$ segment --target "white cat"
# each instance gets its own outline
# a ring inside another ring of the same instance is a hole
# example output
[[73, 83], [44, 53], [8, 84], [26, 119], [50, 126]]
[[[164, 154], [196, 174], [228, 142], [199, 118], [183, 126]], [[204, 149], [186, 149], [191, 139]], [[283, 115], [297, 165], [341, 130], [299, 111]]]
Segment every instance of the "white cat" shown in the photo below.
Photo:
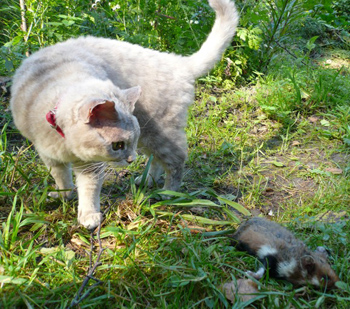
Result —
[[[145, 154], [154, 156], [148, 176], [148, 183], [157, 182], [165, 170], [166, 174], [164, 189], [177, 190], [181, 183], [184, 164], [187, 154], [187, 142], [184, 130], [187, 120], [187, 111], [194, 98], [194, 87], [195, 79], [212, 69], [232, 39], [238, 22], [238, 14], [232, 1], [228, 0], [209, 0], [209, 4], [216, 11], [216, 18], [212, 31], [198, 52], [188, 57], [155, 51], [125, 42], [109, 39], [90, 37], [80, 37], [42, 49], [26, 59], [16, 73], [13, 81], [11, 107], [15, 123], [22, 134], [33, 142], [41, 157], [50, 170], [60, 190], [73, 188], [70, 164], [72, 162], [75, 171], [79, 197], [78, 216], [79, 222], [88, 228], [95, 228], [101, 220], [99, 196], [103, 179], [103, 168], [99, 165], [91, 165], [92, 162], [111, 161], [125, 161], [130, 162], [134, 159], [137, 140], [138, 146]], [[64, 195], [70, 197], [68, 190]], [[139, 140], [139, 125], [141, 132]]]

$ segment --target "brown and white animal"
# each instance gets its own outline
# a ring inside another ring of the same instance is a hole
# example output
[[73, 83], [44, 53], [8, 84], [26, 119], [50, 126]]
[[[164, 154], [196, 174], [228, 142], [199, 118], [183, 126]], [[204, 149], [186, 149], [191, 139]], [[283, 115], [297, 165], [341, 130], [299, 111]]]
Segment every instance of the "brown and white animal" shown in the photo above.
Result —
[[262, 278], [267, 267], [269, 270], [269, 275], [274, 278], [284, 279], [295, 285], [303, 285], [308, 283], [318, 287], [333, 288], [335, 283], [340, 280], [327, 261], [328, 254], [323, 247], [318, 247], [315, 251], [311, 251], [304, 243], [296, 238], [290, 231], [276, 223], [259, 217], [255, 217], [247, 221], [240, 226], [233, 236], [233, 243], [238, 250], [245, 251], [257, 257], [263, 265], [256, 273], [248, 272], [247, 273], [257, 279]]
[[71, 164], [76, 174], [79, 201], [78, 212], [78, 221], [88, 228], [95, 228], [101, 220], [99, 195], [102, 186], [104, 165], [98, 162], [131, 162], [135, 157], [135, 148], [139, 137], [138, 145], [145, 154], [154, 156], [148, 177], [149, 184], [158, 181], [162, 173], [166, 172], [164, 189], [177, 190], [181, 183], [184, 165], [187, 154], [187, 144], [184, 130], [187, 120], [187, 111], [194, 98], [194, 84], [196, 79], [213, 68], [232, 39], [238, 22], [238, 15], [234, 3], [229, 0], [208, 0], [217, 15], [211, 32], [199, 51], [187, 57], [155, 51], [125, 42], [116, 40], [92, 37], [80, 37], [42, 49], [26, 59], [16, 73], [13, 80], [11, 106], [14, 120], [17, 127], [23, 135], [32, 141], [42, 159], [50, 170], [59, 190], [68, 190], [63, 195], [69, 198], [72, 187]]

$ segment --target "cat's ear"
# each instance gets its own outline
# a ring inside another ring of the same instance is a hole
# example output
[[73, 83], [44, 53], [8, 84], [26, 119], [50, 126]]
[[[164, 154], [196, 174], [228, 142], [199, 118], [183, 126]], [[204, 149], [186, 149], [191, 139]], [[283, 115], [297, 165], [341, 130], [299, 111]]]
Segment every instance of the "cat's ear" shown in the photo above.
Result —
[[79, 110], [79, 114], [80, 118], [85, 122], [83, 123], [98, 124], [102, 123], [105, 121], [114, 121], [118, 120], [118, 114], [115, 108], [115, 102], [106, 100], [100, 101], [96, 101], [92, 101], [81, 106]]
[[135, 105], [138, 99], [140, 98], [141, 94], [141, 88], [140, 86], [137, 86], [130, 88], [122, 90], [121, 90], [123, 94], [124, 98], [124, 102], [125, 102], [131, 114], [134, 111]]

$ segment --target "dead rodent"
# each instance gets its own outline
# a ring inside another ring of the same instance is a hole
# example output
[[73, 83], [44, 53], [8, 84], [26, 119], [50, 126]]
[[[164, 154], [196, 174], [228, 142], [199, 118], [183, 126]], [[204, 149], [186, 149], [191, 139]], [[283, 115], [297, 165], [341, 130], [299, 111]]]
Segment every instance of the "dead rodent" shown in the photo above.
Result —
[[318, 287], [333, 288], [335, 284], [339, 279], [327, 261], [328, 255], [324, 247], [318, 247], [315, 251], [311, 251], [304, 243], [296, 238], [290, 231], [276, 223], [259, 217], [255, 217], [242, 224], [237, 230], [233, 236], [233, 242], [237, 249], [241, 251], [245, 251], [257, 257], [262, 262], [263, 266], [256, 273], [248, 272], [248, 274], [258, 279], [262, 278], [267, 267], [271, 278], [272, 277], [286, 280], [295, 285], [304, 285], [308, 283]]

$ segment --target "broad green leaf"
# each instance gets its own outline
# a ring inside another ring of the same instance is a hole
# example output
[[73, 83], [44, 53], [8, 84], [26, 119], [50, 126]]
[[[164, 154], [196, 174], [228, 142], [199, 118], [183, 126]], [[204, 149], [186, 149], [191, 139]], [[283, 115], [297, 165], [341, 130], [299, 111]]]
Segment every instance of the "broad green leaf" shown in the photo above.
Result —
[[21, 278], [16, 278], [9, 276], [4, 276], [0, 275], [0, 284], [5, 284], [7, 283], [19, 285], [26, 283], [29, 280]]
[[240, 223], [241, 221], [233, 212], [226, 207], [223, 208], [224, 211], [230, 219], [237, 223]]
[[218, 196], [218, 200], [223, 202], [228, 205], [232, 207], [244, 215], [248, 216], [252, 215], [251, 214], [248, 210], [238, 203], [236, 202], [231, 201], [225, 198]]
[[284, 167], [284, 164], [282, 162], [274, 161], [271, 163], [277, 167]]
[[342, 290], [346, 291], [350, 291], [350, 284], [349, 286], [346, 282], [340, 281], [339, 281], [335, 283], [336, 287], [337, 287]]
[[[179, 216], [188, 221], [191, 221], [203, 224], [212, 225], [232, 225], [232, 222], [230, 221], [224, 221], [214, 220], [206, 218], [199, 216], [192, 215], [188, 214], [178, 214], [178, 216]], [[177, 215], [177, 214], [172, 213], [170, 212], [156, 211], [156, 214], [163, 216], [172, 216], [170, 217]]]

